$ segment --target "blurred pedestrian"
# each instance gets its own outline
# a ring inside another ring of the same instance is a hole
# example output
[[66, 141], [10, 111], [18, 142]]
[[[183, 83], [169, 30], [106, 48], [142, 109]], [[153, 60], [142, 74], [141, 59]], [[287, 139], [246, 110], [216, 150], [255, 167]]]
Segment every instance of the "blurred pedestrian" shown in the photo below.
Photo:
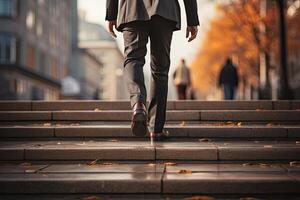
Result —
[[232, 62], [233, 61], [229, 58], [228, 58], [222, 68], [219, 75], [219, 83], [218, 83], [220, 87], [223, 87], [224, 95], [224, 99], [227, 100], [233, 100], [235, 96], [235, 93], [238, 86], [239, 79], [236, 67]]
[[180, 63], [177, 67], [173, 74], [173, 82], [176, 87], [177, 91], [177, 95], [179, 100], [186, 100], [188, 91], [191, 85], [190, 71], [186, 64], [185, 59], [181, 59]]

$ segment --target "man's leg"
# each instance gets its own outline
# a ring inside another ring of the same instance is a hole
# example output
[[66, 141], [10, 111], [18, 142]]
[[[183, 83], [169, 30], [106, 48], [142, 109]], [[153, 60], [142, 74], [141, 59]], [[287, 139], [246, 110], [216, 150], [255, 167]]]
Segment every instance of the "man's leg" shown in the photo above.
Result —
[[132, 133], [136, 136], [142, 136], [146, 135], [147, 131], [147, 122], [146, 99], [146, 90], [144, 80], [143, 67], [145, 63], [145, 56], [147, 51], [146, 47], [148, 40], [148, 33], [145, 28], [148, 22], [142, 23], [132, 23], [125, 27], [123, 31], [125, 50], [124, 54], [125, 54], [124, 70], [125, 78], [130, 94], [131, 105], [133, 112], [131, 126]]
[[150, 35], [151, 45], [151, 74], [150, 97], [150, 102], [148, 110], [149, 118], [149, 131], [156, 133], [162, 133], [165, 122], [166, 116], [166, 108], [168, 88], [168, 75], [170, 64], [170, 49], [173, 32], [174, 28], [174, 24], [169, 21], [159, 17], [153, 17], [151, 21]]
[[224, 94], [224, 100], [230, 100], [230, 86], [227, 84], [223, 84]]
[[125, 58], [124, 65], [124, 70], [125, 80], [130, 94], [130, 98], [132, 109], [137, 102], [142, 102], [145, 106], [147, 97], [145, 84], [144, 79], [143, 67], [145, 63], [145, 58], [147, 51], [146, 46], [148, 42], [148, 35], [147, 31], [143, 30], [142, 27], [138, 27], [138, 25], [130, 25], [124, 29], [123, 33], [125, 50], [124, 53]]
[[183, 92], [183, 100], [186, 100], [187, 98], [187, 85], [182, 85], [183, 89], [182, 88]]

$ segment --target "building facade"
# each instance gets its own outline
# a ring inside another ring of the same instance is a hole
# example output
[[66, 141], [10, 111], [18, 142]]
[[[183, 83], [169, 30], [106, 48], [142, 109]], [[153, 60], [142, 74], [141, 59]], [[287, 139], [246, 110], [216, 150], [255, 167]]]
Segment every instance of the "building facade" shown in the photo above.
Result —
[[90, 23], [82, 19], [81, 19], [79, 23], [79, 41], [78, 45], [80, 49], [85, 49], [85, 51], [94, 56], [100, 62], [103, 64], [101, 72], [100, 93], [101, 99], [106, 100], [117, 100], [128, 99], [127, 88], [123, 78], [123, 61], [124, 57], [119, 48], [115, 39], [110, 36], [110, 35], [101, 25]]
[[28, 99], [51, 100], [56, 100], [60, 98], [61, 82], [68, 72], [70, 57], [72, 51], [71, 30], [71, 26], [72, 10], [78, 8], [72, 4], [77, 4], [76, 0], [0, 0], [0, 81], [0, 99]]

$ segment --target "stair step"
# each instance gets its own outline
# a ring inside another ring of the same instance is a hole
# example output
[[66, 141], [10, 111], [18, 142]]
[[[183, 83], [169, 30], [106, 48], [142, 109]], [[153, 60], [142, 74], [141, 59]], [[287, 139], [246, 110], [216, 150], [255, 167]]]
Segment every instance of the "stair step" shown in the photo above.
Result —
[[53, 164], [37, 165], [28, 163], [27, 165], [21, 164], [0, 164], [0, 194], [7, 194], [97, 194], [101, 193], [108, 194], [195, 194], [206, 194], [210, 195], [223, 194], [250, 194], [254, 195], [259, 194], [299, 194], [300, 178], [300, 168], [290, 166], [286, 164], [270, 164], [266, 163], [262, 164], [246, 165], [241, 163], [231, 164], [182, 164], [166, 165], [157, 163], [139, 164], [99, 163], [94, 165], [80, 164]]
[[[41, 125], [33, 126], [28, 125], [20, 126], [0, 126], [0, 138], [103, 138], [134, 137], [131, 131], [130, 125], [62, 125], [48, 124], [47, 122], [46, 126]], [[215, 138], [300, 138], [300, 126], [273, 126], [251, 125], [235, 126], [237, 125], [213, 126], [191, 125], [167, 125], [164, 130], [168, 131], [170, 137], [182, 137]]]
[[129, 160], [133, 161], [158, 160], [181, 160], [216, 161], [228, 161], [267, 160], [271, 161], [280, 160], [300, 160], [300, 145], [295, 141], [241, 141], [217, 140], [209, 142], [203, 142], [196, 140], [175, 142], [177, 141], [151, 143], [147, 141], [133, 141], [111, 140], [98, 140], [96, 141], [10, 141], [0, 142], [0, 160], [62, 160], [91, 160], [95, 159], [106, 160]]
[[[103, 110], [110, 110], [114, 109], [121, 110], [130, 110], [130, 105], [129, 101], [96, 101], [92, 100], [68, 101], [63, 100], [61, 101], [0, 101], [0, 110], [4, 111], [5, 110], [33, 111], [43, 111], [66, 110], [93, 110], [96, 108]], [[300, 109], [300, 101], [296, 100], [290, 101], [272, 101], [268, 100], [248, 101], [206, 101], [188, 100], [186, 101], [168, 101], [167, 108], [171, 110], [194, 110], [192, 109], [201, 110], [254, 110], [258, 109], [269, 110], [279, 110]]]
[[[213, 111], [197, 110], [187, 110], [183, 111], [167, 111], [167, 120], [170, 121], [238, 121], [243, 122], [247, 121], [260, 122], [281, 122], [285, 121], [296, 122], [300, 122], [300, 110], [286, 110], [266, 111], [268, 110], [260, 111], [252, 111], [248, 110], [244, 111], [232, 110]], [[109, 111], [0, 111], [0, 121], [130, 121], [132, 113], [131, 111], [120, 111], [113, 110]]]

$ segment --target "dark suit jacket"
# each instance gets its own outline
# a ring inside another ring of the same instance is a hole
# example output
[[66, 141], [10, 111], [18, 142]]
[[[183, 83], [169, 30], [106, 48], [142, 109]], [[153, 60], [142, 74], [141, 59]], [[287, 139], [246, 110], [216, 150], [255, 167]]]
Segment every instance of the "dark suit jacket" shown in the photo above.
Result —
[[[119, 0], [107, 0], [106, 20], [110, 21], [117, 20], [117, 28], [120, 32], [124, 24], [135, 21], [145, 21], [150, 20], [153, 15], [158, 15], [164, 18], [175, 22], [176, 24], [175, 30], [179, 30], [181, 26], [181, 21], [180, 8], [178, 0], [120, 0], [120, 6], [119, 4]], [[182, 0], [184, 1], [187, 18], [187, 22], [188, 26], [194, 26], [199, 25], [198, 15], [197, 10], [197, 0]], [[119, 16], [117, 15], [119, 11]]]

